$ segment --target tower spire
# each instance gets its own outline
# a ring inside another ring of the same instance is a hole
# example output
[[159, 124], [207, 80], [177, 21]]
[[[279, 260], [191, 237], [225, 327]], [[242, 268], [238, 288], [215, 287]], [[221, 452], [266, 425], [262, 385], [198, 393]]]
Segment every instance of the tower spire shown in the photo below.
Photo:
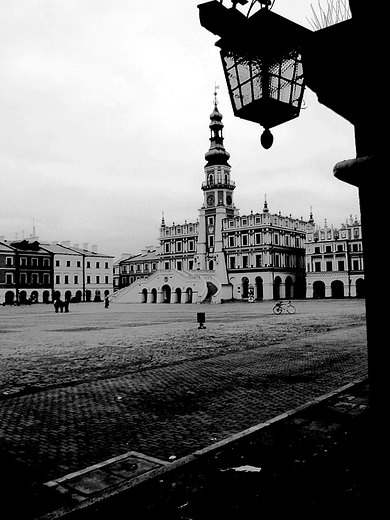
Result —
[[265, 193], [264, 202], [263, 213], [267, 213], [269, 212], [267, 199], [267, 195]]

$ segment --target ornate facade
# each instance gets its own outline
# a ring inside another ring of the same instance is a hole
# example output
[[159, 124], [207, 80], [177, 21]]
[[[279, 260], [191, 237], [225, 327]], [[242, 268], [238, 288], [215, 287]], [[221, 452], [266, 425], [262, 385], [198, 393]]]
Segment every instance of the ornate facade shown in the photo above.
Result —
[[351, 217], [338, 229], [327, 226], [326, 221], [324, 227], [318, 227], [307, 234], [306, 243], [307, 298], [323, 298], [332, 297], [336, 298], [351, 297], [364, 297], [365, 293], [364, 282], [364, 268], [362, 235], [360, 221]]
[[167, 226], [163, 217], [160, 229], [160, 253], [156, 272], [147, 278], [135, 280], [130, 286], [115, 293], [112, 300], [119, 303], [135, 302], [156, 303], [169, 302], [182, 303], [221, 302], [234, 299], [263, 299], [305, 297], [305, 234], [314, 230], [314, 222], [270, 213], [266, 200], [262, 212], [241, 216], [234, 203], [235, 183], [231, 177], [230, 155], [224, 146], [222, 115], [219, 111], [215, 93], [213, 112], [210, 116], [210, 147], [205, 155], [204, 180], [201, 186], [203, 201], [197, 222]]

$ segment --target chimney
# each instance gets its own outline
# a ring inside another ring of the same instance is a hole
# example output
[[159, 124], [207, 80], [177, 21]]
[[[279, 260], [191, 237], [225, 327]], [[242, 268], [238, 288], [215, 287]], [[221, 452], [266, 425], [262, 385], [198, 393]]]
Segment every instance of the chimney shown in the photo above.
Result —
[[72, 247], [79, 248], [79, 244], [74, 244], [74, 246]]
[[97, 253], [98, 251], [98, 246], [96, 245], [91, 245], [91, 249], [93, 253], [94, 252]]
[[71, 243], [71, 241], [62, 241], [62, 245], [66, 247], [70, 247]]
[[83, 243], [83, 249], [89, 250], [88, 249], [88, 243]]

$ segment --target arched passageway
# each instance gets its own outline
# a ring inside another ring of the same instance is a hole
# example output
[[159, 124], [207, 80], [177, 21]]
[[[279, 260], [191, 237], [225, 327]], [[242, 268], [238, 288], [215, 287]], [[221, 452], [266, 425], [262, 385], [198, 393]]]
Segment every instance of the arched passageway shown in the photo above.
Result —
[[291, 277], [289, 276], [287, 276], [285, 282], [286, 299], [290, 300], [291, 299], [293, 298], [293, 281]]
[[274, 281], [273, 288], [273, 299], [276, 300], [280, 300], [280, 292], [281, 278], [278, 276], [277, 276]]
[[171, 287], [168, 285], [164, 285], [162, 288], [162, 302], [165, 303], [170, 303], [171, 301]]
[[360, 278], [356, 280], [356, 297], [359, 298], [364, 298], [365, 296], [365, 280], [361, 278]]
[[8, 305], [12, 305], [14, 304], [15, 296], [14, 292], [12, 291], [7, 291], [5, 294], [5, 304]]
[[248, 297], [249, 279], [247, 277], [243, 277], [241, 281], [241, 296], [243, 299]]
[[321, 299], [325, 298], [325, 283], [321, 281], [315, 281], [313, 284], [313, 298], [317, 299]]
[[336, 280], [331, 283], [331, 294], [332, 298], [341, 299], [339, 298], [344, 298], [344, 283], [340, 280]]
[[259, 276], [255, 278], [255, 288], [256, 286], [255, 293], [255, 299], [260, 300], [264, 299], [263, 298], [263, 279]]

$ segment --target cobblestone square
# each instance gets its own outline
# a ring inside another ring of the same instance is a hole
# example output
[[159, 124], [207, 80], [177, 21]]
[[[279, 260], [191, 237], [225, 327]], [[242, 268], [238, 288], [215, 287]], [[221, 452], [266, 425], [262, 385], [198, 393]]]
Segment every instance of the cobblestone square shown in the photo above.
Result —
[[[183, 456], [310, 400], [367, 374], [364, 302], [357, 300], [296, 301], [297, 314], [275, 316], [272, 312], [273, 302], [214, 305], [113, 305], [108, 309], [96, 304], [72, 305], [69, 314], [55, 314], [51, 306], [0, 309], [1, 353], [0, 447], [34, 473], [36, 479], [41, 482], [62, 476], [132, 450], [165, 460]], [[196, 316], [197, 311], [206, 312], [206, 329], [197, 329]]]

